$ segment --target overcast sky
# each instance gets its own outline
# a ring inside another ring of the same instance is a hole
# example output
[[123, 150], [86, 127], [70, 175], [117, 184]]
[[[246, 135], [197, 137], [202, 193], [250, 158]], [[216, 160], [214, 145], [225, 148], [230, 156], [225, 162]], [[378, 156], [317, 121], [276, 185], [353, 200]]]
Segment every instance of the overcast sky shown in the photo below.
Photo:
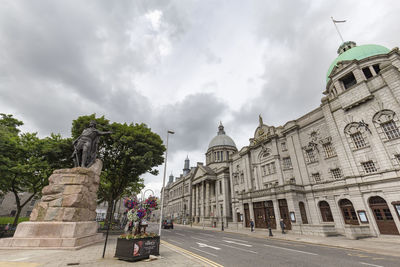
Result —
[[[112, 121], [145, 123], [165, 140], [167, 128], [177, 133], [170, 137], [167, 176], [172, 172], [177, 177], [182, 171], [184, 159], [189, 156], [192, 166], [204, 161], [209, 142], [216, 135], [219, 121], [223, 122], [227, 134], [233, 138], [239, 150], [247, 144], [258, 124], [258, 113], [263, 116], [264, 123], [276, 126], [297, 118], [319, 106], [326, 83], [326, 73], [341, 43], [330, 17], [348, 22], [338, 25], [345, 40], [351, 40], [360, 44], [380, 44], [391, 49], [400, 45], [399, 0], [371, 1], [292, 1], [288, 0], [228, 1], [205, 0], [199, 1], [138, 0], [114, 1], [71, 1], [34, 1], [2, 0], [0, 7], [0, 113], [10, 113], [25, 123], [23, 130], [37, 132], [42, 137], [54, 132], [69, 137], [72, 120], [79, 116], [95, 113], [99, 116], [103, 115]], [[147, 187], [159, 192], [162, 185], [163, 166], [159, 166], [160, 176], [144, 175]]]

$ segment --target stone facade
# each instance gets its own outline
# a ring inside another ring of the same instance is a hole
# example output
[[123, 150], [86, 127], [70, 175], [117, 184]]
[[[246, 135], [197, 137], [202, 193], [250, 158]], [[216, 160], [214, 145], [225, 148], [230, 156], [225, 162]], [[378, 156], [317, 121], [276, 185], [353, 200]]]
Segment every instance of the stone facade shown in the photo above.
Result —
[[[206, 153], [206, 167], [199, 163], [190, 178], [192, 209], [190, 216], [193, 222], [199, 223], [204, 222], [213, 224], [215, 214], [231, 227], [248, 227], [250, 219], [254, 220], [256, 228], [279, 227], [279, 219], [283, 219], [288, 229], [297, 233], [311, 234], [327, 236], [341, 234], [353, 239], [367, 236], [398, 235], [400, 227], [400, 132], [399, 128], [400, 100], [400, 56], [398, 48], [386, 52], [380, 47], [363, 46], [357, 47], [352, 41], [342, 45], [339, 57], [347, 60], [336, 61], [329, 73], [326, 88], [319, 107], [299, 118], [278, 127], [265, 125], [260, 115], [259, 123], [248, 145], [237, 152], [233, 150], [228, 160], [217, 164], [210, 159], [215, 155]], [[169, 185], [170, 190], [175, 187], [175, 183]], [[220, 203], [224, 204], [220, 210]]]

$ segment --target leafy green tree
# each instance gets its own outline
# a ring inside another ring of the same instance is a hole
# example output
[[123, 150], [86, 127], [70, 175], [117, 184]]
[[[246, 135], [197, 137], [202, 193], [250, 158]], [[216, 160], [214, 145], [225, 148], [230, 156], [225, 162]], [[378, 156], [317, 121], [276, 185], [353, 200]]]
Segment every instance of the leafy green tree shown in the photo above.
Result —
[[94, 114], [87, 116], [82, 116], [73, 121], [72, 136], [74, 139], [78, 137], [85, 127], [86, 128], [91, 120], [97, 121], [97, 129], [104, 131], [112, 131], [111, 135], [100, 138], [98, 156], [103, 162], [103, 167], [98, 194], [98, 202], [106, 201], [108, 205], [107, 215], [112, 212], [111, 208], [113, 201], [121, 198], [122, 196], [136, 194], [144, 187], [143, 180], [139, 177], [148, 172], [154, 175], [158, 175], [158, 171], [153, 168], [161, 164], [164, 160], [163, 156], [165, 148], [159, 135], [153, 132], [144, 124], [111, 123], [103, 117], [97, 118]]
[[[27, 133], [19, 134], [20, 130], [16, 128], [24, 123], [15, 119], [10, 115], [0, 114], [0, 184], [0, 189], [3, 194], [10, 192], [14, 194], [17, 208], [16, 214], [13, 225], [17, 224], [22, 208], [36, 196], [40, 195], [42, 188], [48, 184], [48, 178], [54, 169], [69, 167], [73, 164], [69, 156], [72, 152], [70, 139], [62, 139], [60, 135], [52, 135], [43, 139], [38, 138], [36, 133]], [[22, 201], [20, 193], [29, 193], [28, 197]]]

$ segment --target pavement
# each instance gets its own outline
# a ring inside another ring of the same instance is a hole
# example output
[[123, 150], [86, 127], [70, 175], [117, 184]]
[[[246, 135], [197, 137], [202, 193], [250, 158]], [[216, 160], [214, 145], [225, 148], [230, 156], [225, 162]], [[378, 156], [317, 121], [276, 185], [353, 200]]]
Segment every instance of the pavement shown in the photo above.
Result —
[[184, 254], [182, 251], [164, 244], [160, 245], [160, 254], [161, 256], [135, 262], [129, 262], [120, 260], [114, 258], [117, 236], [109, 236], [107, 247], [104, 260], [102, 257], [104, 243], [99, 243], [77, 250], [0, 250], [0, 267], [39, 267], [90, 266], [102, 267], [109, 266], [139, 266], [143, 267], [152, 266], [176, 266], [180, 267], [193, 266], [210, 266], [196, 257]]
[[[120, 260], [114, 258], [117, 236], [109, 236], [105, 259], [102, 258], [104, 243], [98, 243], [76, 251], [64, 250], [0, 250], [0, 267], [10, 267], [19, 266], [23, 267], [50, 266], [117, 266], [211, 266], [223, 266], [212, 259], [214, 258], [200, 252], [191, 251], [186, 247], [179, 246], [170, 242], [166, 238], [162, 238], [160, 249], [160, 256], [132, 263]], [[248, 238], [268, 239], [271, 241], [283, 241], [291, 244], [302, 243], [315, 245], [350, 249], [355, 251], [355, 256], [358, 251], [391, 256], [396, 257], [400, 257], [400, 237], [395, 236], [374, 238], [366, 238], [359, 240], [349, 240], [342, 236], [330, 237], [324, 237], [292, 234], [292, 233], [283, 234], [278, 231], [273, 231], [273, 237], [269, 237], [267, 229], [255, 229], [255, 233], [247, 229], [227, 229], [223, 232], [219, 229], [208, 227], [204, 227], [205, 233], [209, 232], [209, 236], [226, 233], [233, 234], [239, 238], [237, 239]], [[183, 234], [177, 235], [173, 231], [178, 230], [190, 233], [191, 229], [196, 231], [203, 230], [203, 226], [176, 225], [174, 230], [169, 230], [167, 234], [179, 237]], [[283, 262], [281, 266], [286, 266]]]

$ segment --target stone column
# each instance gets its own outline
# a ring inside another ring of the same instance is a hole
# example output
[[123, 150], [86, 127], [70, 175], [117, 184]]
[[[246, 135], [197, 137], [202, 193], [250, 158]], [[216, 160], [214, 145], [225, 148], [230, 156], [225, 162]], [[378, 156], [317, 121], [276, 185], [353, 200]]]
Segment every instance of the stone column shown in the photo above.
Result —
[[253, 207], [253, 203], [251, 202], [249, 202], [249, 205], [250, 219], [252, 219], [254, 223], [255, 222], [254, 211]]
[[192, 190], [191, 203], [192, 201], [191, 206], [192, 206], [191, 211], [191, 220], [193, 220], [194, 215], [195, 217], [196, 203], [196, 193], [195, 188], [192, 184]]
[[210, 183], [208, 180], [206, 183], [206, 217], [209, 217], [210, 215]]
[[195, 185], [196, 191], [196, 207], [195, 211], [196, 217], [199, 217], [200, 216], [199, 211], [199, 196], [200, 198], [199, 193], [199, 188], [198, 184]]

